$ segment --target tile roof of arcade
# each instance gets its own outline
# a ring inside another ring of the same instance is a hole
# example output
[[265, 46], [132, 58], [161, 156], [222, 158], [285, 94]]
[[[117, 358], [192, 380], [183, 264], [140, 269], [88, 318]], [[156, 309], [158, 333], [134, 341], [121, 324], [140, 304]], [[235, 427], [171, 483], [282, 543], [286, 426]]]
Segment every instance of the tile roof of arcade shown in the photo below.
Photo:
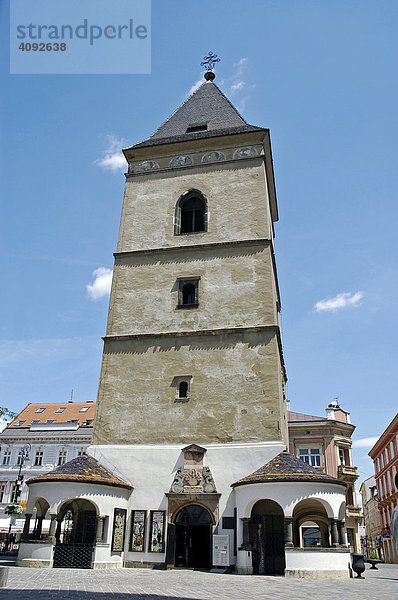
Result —
[[273, 459], [257, 470], [253, 473], [232, 484], [233, 487], [250, 484], [280, 481], [289, 482], [319, 482], [332, 483], [345, 486], [345, 483], [316, 469], [287, 451], [283, 451]]
[[94, 458], [84, 454], [62, 465], [57, 467], [51, 472], [32, 478], [27, 481], [28, 484], [39, 482], [56, 481], [61, 481], [80, 482], [121, 487], [132, 489], [131, 485], [117, 478]]

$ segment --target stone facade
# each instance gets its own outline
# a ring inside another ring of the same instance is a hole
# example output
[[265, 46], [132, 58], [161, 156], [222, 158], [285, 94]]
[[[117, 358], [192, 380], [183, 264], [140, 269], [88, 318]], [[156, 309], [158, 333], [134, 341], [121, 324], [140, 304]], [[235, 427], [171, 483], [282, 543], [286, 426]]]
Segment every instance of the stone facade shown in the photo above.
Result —
[[[118, 247], [115, 264], [97, 405], [97, 414], [93, 438], [94, 444], [179, 442], [184, 443], [287, 440], [286, 406], [284, 396], [285, 377], [280, 336], [279, 316], [280, 304], [273, 249], [273, 221], [277, 216], [272, 183], [268, 172], [271, 167], [268, 132], [235, 135], [232, 146], [230, 136], [125, 151], [131, 167], [127, 176]], [[207, 200], [207, 231], [175, 236], [174, 222], [177, 202], [184, 193], [192, 189], [199, 190]], [[179, 278], [197, 279], [199, 304], [195, 310], [177, 310]], [[174, 379], [188, 374], [192, 379], [190, 402], [183, 404], [175, 402]], [[163, 165], [163, 169], [135, 173], [134, 163], [147, 159]], [[227, 157], [221, 162], [203, 163], [201, 157], [215, 146]], [[190, 166], [170, 166], [170, 155], [179, 156], [182, 150], [192, 156]], [[235, 154], [250, 142], [255, 151], [254, 156], [239, 158]], [[114, 421], [115, 406], [121, 418]]]

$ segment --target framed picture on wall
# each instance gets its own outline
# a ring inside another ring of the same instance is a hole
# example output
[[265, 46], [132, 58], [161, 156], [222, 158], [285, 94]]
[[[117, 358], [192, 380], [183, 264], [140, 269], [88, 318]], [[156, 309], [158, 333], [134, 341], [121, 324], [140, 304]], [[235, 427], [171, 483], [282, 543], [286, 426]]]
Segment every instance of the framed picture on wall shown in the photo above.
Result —
[[131, 529], [130, 550], [137, 552], [143, 552], [145, 548], [145, 536], [146, 514], [146, 510], [133, 510], [131, 514]]
[[114, 511], [113, 529], [112, 538], [112, 544], [111, 548], [112, 552], [122, 552], [124, 549], [125, 529], [126, 525], [126, 519], [127, 509], [115, 508]]
[[151, 511], [150, 526], [149, 548], [149, 552], [164, 552], [164, 544], [165, 522], [165, 511]]

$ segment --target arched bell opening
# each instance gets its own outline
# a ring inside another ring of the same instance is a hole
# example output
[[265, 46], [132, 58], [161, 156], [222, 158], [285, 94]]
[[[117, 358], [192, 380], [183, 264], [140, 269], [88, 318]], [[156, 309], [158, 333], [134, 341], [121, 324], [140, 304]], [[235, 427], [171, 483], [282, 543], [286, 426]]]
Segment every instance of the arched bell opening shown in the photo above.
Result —
[[77, 499], [69, 500], [62, 504], [58, 511], [57, 518], [57, 525], [55, 535], [54, 562], [53, 567], [58, 568], [91, 568], [92, 564], [92, 555], [94, 549], [97, 525], [97, 511], [95, 505], [88, 499]]
[[207, 207], [207, 200], [203, 194], [198, 190], [194, 189], [190, 189], [183, 194], [177, 201], [175, 210], [174, 227], [174, 235], [180, 235], [198, 233], [207, 231], [208, 212]]
[[175, 566], [180, 567], [203, 569], [210, 569], [212, 563], [211, 546], [212, 530], [213, 520], [211, 514], [205, 507], [195, 504], [191, 504], [183, 507], [177, 514], [174, 520], [175, 528]]
[[275, 501], [268, 499], [263, 499], [256, 502], [252, 508], [249, 526], [249, 538], [252, 550], [252, 565], [254, 574], [280, 575], [284, 575], [286, 563], [285, 556], [284, 513], [282, 507]]

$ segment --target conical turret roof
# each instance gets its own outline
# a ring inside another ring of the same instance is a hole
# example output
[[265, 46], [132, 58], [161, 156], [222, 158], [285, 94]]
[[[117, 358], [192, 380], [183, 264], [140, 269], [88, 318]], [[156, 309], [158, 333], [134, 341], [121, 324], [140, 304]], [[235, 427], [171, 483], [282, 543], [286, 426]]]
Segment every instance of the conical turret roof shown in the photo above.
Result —
[[122, 487], [132, 489], [131, 485], [121, 480], [116, 477], [96, 460], [92, 457], [84, 454], [64, 464], [57, 467], [52, 471], [48, 473], [34, 477], [28, 480], [27, 484], [39, 482], [56, 481], [66, 481], [90, 483]]
[[249, 484], [273, 482], [320, 482], [337, 484], [346, 487], [345, 483], [327, 474], [320, 471], [288, 452], [284, 451], [253, 473], [232, 484], [232, 487]]
[[[248, 124], [224, 94], [212, 80], [206, 80], [183, 104], [146, 140], [130, 147], [135, 148], [200, 138], [261, 130], [262, 128], [254, 126]], [[204, 127], [204, 129], [197, 128]]]

